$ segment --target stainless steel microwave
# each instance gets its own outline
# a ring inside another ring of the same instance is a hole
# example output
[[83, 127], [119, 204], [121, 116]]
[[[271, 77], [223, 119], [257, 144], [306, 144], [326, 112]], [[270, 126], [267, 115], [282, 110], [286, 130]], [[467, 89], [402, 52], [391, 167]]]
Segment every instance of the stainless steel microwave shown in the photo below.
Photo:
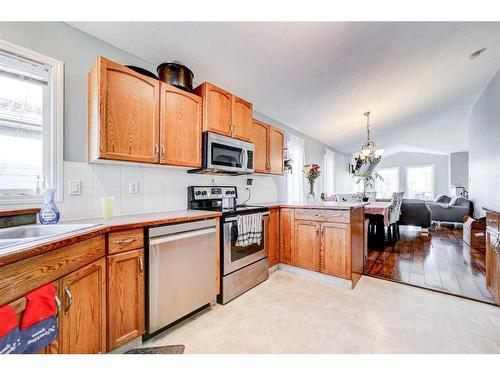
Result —
[[191, 173], [208, 173], [242, 174], [249, 174], [254, 172], [254, 144], [209, 132], [204, 132], [203, 138], [202, 168], [188, 171]]

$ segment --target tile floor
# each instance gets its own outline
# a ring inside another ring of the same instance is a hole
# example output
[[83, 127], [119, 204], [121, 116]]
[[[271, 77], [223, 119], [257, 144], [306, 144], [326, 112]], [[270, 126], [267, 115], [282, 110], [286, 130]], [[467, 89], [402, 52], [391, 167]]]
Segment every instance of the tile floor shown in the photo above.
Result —
[[370, 277], [364, 276], [353, 290], [279, 270], [270, 275], [268, 280], [225, 306], [217, 305], [191, 318], [145, 343], [144, 346], [182, 344], [186, 345], [186, 353], [399, 353], [500, 353], [500, 308], [494, 306]]

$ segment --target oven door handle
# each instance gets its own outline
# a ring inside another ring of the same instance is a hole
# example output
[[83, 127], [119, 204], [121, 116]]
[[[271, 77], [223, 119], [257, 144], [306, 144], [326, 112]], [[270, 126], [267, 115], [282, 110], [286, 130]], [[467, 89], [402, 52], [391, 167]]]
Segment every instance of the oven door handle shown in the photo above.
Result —
[[[237, 221], [237, 217], [230, 217], [232, 218], [228, 218], [224, 219], [224, 223], [227, 223]], [[262, 214], [263, 218], [265, 216], [269, 216], [269, 213], [267, 212]]]

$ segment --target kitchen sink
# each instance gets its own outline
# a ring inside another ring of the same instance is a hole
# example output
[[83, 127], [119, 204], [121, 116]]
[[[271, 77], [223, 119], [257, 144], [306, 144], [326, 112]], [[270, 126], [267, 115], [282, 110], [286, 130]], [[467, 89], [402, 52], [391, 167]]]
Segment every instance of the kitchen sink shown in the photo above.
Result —
[[11, 246], [41, 239], [44, 239], [69, 233], [89, 228], [100, 224], [59, 224], [55, 225], [27, 225], [8, 228], [0, 229], [0, 248], [7, 246]]

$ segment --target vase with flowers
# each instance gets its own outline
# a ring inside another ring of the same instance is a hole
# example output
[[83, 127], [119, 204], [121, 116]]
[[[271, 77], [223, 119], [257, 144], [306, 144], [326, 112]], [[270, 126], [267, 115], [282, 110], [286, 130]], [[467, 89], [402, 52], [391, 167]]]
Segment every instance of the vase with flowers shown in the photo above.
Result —
[[314, 187], [315, 180], [321, 175], [320, 165], [314, 163], [310, 164], [304, 165], [303, 170], [304, 175], [306, 178], [308, 182], [309, 188], [307, 196], [307, 201], [310, 202], [315, 202]]

